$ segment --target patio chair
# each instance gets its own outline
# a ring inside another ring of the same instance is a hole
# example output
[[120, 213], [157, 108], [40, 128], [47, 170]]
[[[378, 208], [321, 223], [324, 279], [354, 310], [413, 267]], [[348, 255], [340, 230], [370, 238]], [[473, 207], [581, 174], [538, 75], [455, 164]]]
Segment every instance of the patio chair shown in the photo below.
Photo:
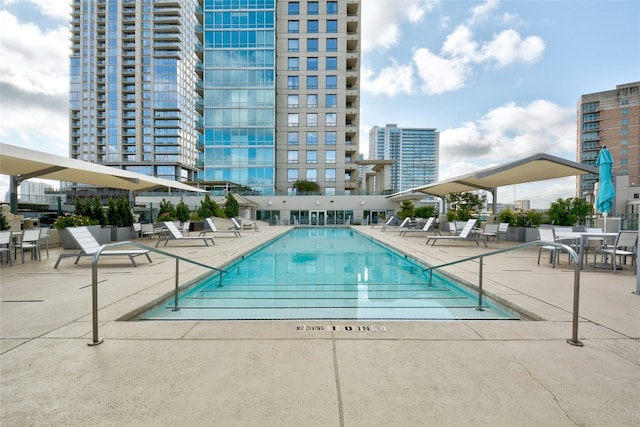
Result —
[[432, 217], [428, 218], [425, 224], [422, 228], [418, 229], [410, 229], [406, 228], [402, 229], [399, 235], [400, 236], [406, 236], [409, 234], [417, 233], [422, 232], [428, 232], [431, 228], [435, 220], [435, 217]]
[[428, 245], [431, 240], [433, 247], [437, 241], [442, 240], [452, 240], [471, 241], [475, 242], [479, 246], [480, 240], [486, 248], [487, 246], [486, 240], [474, 236], [472, 232], [477, 221], [476, 219], [469, 219], [466, 223], [460, 234], [456, 235], [443, 235], [429, 236], [426, 243]]
[[11, 231], [0, 231], [0, 263], [3, 255], [6, 253], [9, 266], [12, 266], [12, 235]]
[[[93, 257], [103, 245], [101, 246], [91, 233], [87, 227], [69, 227], [67, 229], [72, 237], [76, 242], [81, 251], [74, 253], [60, 254], [54, 266], [54, 270], [63, 258], [76, 258], [76, 265], [81, 257]], [[149, 250], [141, 249], [118, 249], [110, 250], [108, 249], [101, 252], [101, 256], [128, 256], [134, 267], [137, 267], [134, 257], [145, 255], [151, 264], [152, 261], [149, 255]]]
[[16, 258], [17, 250], [19, 249], [21, 253], [21, 260], [23, 264], [24, 262], [25, 250], [31, 250], [31, 259], [40, 260], [40, 238], [41, 228], [35, 228], [33, 229], [27, 229], [23, 230], [21, 236], [14, 244], [14, 258]]
[[498, 235], [499, 224], [485, 224], [484, 228], [476, 234], [479, 236], [483, 236], [485, 240], [496, 239], [497, 239]]
[[40, 231], [41, 229], [40, 237], [41, 243], [44, 242], [47, 258], [49, 258], [49, 242], [50, 230], [50, 226], [41, 226]]
[[609, 264], [609, 255], [611, 255], [611, 268], [616, 275], [617, 271], [617, 261], [616, 257], [620, 257], [620, 263], [623, 264], [628, 256], [632, 256], [632, 261], [631, 265], [634, 266], [635, 262], [636, 246], [639, 232], [630, 230], [619, 231], [613, 246], [602, 246], [594, 250], [594, 263], [593, 267], [595, 270], [597, 254], [601, 254], [605, 263]]
[[203, 224], [205, 229], [198, 234], [201, 236], [205, 236], [209, 233], [227, 233], [232, 234], [236, 237], [241, 237], [241, 231], [234, 228], [227, 230], [219, 230], [216, 226], [212, 218], [205, 218]]
[[509, 223], [499, 223], [498, 228], [497, 236], [497, 240], [498, 242], [502, 236], [506, 241], [507, 239], [508, 230], [509, 226]]
[[[559, 255], [560, 251], [559, 248], [553, 245], [540, 245], [539, 247], [537, 264], [540, 265], [540, 260], [542, 251], [550, 251], [550, 259], [554, 269], [556, 264], [559, 260]], [[556, 241], [554, 230], [549, 228], [538, 228], [538, 239], [542, 242], [555, 243]]]
[[195, 240], [202, 241], [207, 246], [209, 246], [209, 240], [214, 246], [215, 244], [213, 237], [203, 236], [184, 236], [172, 221], [168, 221], [163, 222], [167, 232], [162, 236], [158, 240], [155, 246], [158, 247], [159, 244], [164, 241], [164, 246], [166, 246], [168, 242], [173, 240], [182, 241], [191, 241]]

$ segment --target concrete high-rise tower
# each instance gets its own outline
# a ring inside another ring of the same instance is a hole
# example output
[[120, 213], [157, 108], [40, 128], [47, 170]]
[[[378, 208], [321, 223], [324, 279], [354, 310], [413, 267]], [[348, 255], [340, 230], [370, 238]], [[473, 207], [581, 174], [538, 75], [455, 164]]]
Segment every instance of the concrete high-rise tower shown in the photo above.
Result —
[[[595, 166], [600, 147], [605, 146], [609, 149], [614, 159], [613, 172], [614, 176], [628, 175], [630, 183], [640, 184], [640, 82], [617, 85], [615, 89], [591, 94], [582, 95], [578, 103], [577, 144], [577, 158], [579, 162]], [[594, 185], [598, 180], [597, 174], [585, 174], [578, 176], [576, 193], [578, 197], [584, 198], [589, 202], [595, 203]]]
[[202, 19], [201, 0], [124, 1], [110, 0], [73, 0], [71, 4], [70, 107], [70, 157], [173, 180], [192, 180], [196, 177], [200, 139], [201, 99]]

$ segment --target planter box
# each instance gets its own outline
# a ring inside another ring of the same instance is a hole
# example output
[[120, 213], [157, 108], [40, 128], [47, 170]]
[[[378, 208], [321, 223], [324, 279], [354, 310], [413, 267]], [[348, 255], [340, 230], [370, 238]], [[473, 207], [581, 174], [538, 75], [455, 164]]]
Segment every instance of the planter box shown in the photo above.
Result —
[[533, 227], [526, 227], [525, 232], [525, 241], [526, 243], [538, 240], [538, 229]]
[[111, 231], [110, 240], [113, 241], [123, 241], [132, 240], [133, 236], [133, 227], [110, 227], [110, 233]]
[[526, 231], [526, 227], [509, 227], [507, 231], [507, 241], [525, 242]]

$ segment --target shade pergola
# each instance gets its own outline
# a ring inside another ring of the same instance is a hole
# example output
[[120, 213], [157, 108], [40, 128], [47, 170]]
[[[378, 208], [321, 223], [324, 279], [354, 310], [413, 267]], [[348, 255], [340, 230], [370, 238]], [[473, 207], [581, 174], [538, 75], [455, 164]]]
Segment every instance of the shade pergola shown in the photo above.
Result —
[[16, 211], [17, 188], [21, 181], [32, 178], [36, 178], [94, 185], [99, 187], [123, 189], [135, 192], [145, 191], [164, 187], [178, 190], [194, 192], [205, 192], [207, 191], [179, 182], [137, 173], [102, 165], [69, 158], [11, 145], [0, 143], [0, 174], [11, 176], [10, 191], [12, 213]]
[[586, 165], [543, 153], [537, 154], [504, 164], [479, 170], [462, 176], [414, 188], [387, 196], [395, 200], [402, 200], [418, 193], [443, 197], [447, 194], [479, 190], [491, 191], [493, 195], [494, 213], [497, 206], [496, 191], [499, 187], [560, 178], [588, 173], [598, 174], [598, 167]]

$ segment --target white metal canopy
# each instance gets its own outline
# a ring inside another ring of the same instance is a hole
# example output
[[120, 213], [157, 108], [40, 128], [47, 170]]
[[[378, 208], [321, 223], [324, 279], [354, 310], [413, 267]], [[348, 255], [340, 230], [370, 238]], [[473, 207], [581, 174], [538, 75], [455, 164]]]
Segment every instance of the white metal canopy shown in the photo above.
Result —
[[387, 196], [391, 198], [401, 200], [409, 194], [420, 193], [442, 197], [451, 193], [484, 190], [495, 192], [498, 187], [560, 178], [588, 173], [598, 174], [598, 167], [586, 165], [544, 153], [537, 154], [508, 163], [475, 171], [462, 176], [414, 188]]
[[103, 187], [123, 189], [138, 192], [163, 187], [186, 191], [199, 192], [207, 191], [179, 182], [127, 171], [115, 168], [51, 154], [7, 144], [0, 143], [0, 174], [10, 175], [13, 185], [30, 178], [37, 178], [87, 184]]

